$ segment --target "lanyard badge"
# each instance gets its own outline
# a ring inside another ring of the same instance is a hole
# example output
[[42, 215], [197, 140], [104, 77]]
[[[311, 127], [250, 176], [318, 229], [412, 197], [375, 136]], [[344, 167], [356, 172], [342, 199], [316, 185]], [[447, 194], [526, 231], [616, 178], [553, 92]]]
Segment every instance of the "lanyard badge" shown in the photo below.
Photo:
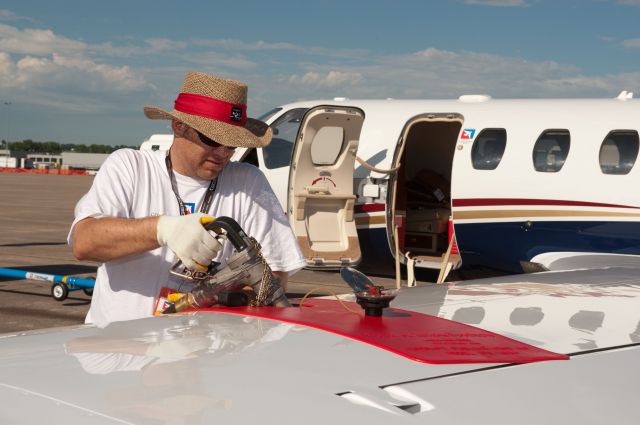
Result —
[[[165, 158], [165, 162], [171, 183], [172, 190], [174, 194], [179, 205], [180, 215], [188, 215], [190, 212], [186, 206], [184, 202], [179, 195], [176, 184], [172, 168], [172, 165], [170, 157], [170, 150]], [[217, 177], [210, 181], [208, 188], [206, 192], [199, 212], [206, 213], [209, 211], [217, 184]]]

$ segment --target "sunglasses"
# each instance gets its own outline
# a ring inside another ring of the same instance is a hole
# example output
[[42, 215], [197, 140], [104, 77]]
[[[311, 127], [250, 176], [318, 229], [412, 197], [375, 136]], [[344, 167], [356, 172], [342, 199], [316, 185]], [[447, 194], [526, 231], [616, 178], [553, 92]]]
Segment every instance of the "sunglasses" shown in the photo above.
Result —
[[194, 129], [198, 135], [199, 140], [204, 144], [212, 148], [215, 148], [224, 147], [227, 149], [232, 151], [236, 149], [234, 147], [223, 145], [217, 142]]

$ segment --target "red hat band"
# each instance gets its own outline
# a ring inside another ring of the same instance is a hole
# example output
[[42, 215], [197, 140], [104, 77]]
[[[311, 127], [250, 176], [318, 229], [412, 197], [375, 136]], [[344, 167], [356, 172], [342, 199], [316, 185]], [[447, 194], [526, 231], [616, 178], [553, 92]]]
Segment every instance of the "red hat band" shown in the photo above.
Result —
[[200, 95], [189, 93], [180, 93], [175, 101], [174, 110], [189, 114], [207, 118], [237, 126], [245, 126], [246, 120], [246, 104], [236, 104]]

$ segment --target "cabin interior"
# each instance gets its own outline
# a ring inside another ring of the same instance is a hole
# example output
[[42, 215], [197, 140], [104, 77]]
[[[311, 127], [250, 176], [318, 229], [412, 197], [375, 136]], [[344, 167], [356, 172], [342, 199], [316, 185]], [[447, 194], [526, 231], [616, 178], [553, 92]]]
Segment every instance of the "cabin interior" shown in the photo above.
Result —
[[405, 131], [404, 143], [396, 162], [401, 164], [396, 176], [394, 212], [395, 221], [398, 225], [398, 242], [401, 255], [408, 254], [413, 258], [435, 257], [439, 258], [447, 251], [448, 243], [449, 218], [451, 214], [451, 172], [455, 147], [462, 123], [461, 120], [422, 118], [411, 123]]

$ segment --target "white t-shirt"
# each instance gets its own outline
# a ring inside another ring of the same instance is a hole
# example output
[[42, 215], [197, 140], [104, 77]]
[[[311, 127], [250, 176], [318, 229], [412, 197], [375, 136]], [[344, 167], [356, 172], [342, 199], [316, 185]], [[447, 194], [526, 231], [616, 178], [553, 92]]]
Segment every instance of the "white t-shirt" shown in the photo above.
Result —
[[[70, 244], [73, 227], [78, 221], [88, 217], [142, 218], [159, 215], [179, 215], [179, 206], [171, 185], [165, 162], [165, 153], [127, 149], [120, 149], [111, 154], [101, 167], [90, 190], [78, 203], [75, 210], [75, 218], [67, 239]], [[247, 234], [255, 238], [262, 246], [262, 253], [273, 271], [283, 271], [292, 274], [304, 267], [305, 261], [286, 217], [264, 174], [256, 167], [247, 163], [230, 162], [219, 175], [209, 214], [215, 217], [227, 216], [236, 220]], [[112, 322], [152, 316], [156, 301], [163, 287], [185, 290], [181, 282], [170, 276], [168, 270], [177, 260], [175, 254], [165, 246], [154, 250], [102, 264], [98, 269], [91, 305], [85, 321], [102, 327]], [[186, 204], [195, 204], [194, 210], [198, 212], [210, 182], [174, 173], [179, 195]], [[228, 241], [215, 260], [224, 264], [234, 248]]]

